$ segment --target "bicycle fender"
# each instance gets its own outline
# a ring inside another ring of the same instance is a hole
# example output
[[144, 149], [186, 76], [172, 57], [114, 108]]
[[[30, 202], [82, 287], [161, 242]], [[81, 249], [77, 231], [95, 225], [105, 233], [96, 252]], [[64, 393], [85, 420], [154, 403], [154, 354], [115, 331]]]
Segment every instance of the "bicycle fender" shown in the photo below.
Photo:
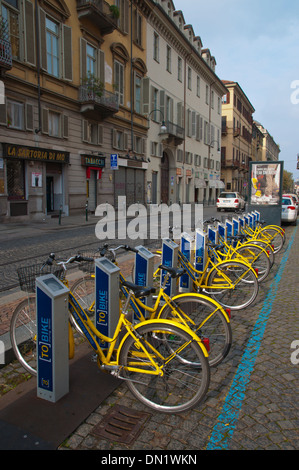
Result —
[[[134, 326], [134, 330], [138, 333], [138, 329], [144, 325], [156, 324], [167, 325], [173, 326], [182, 330], [183, 330], [191, 336], [193, 340], [197, 342], [201, 348], [204, 355], [208, 358], [208, 353], [206, 348], [201, 340], [192, 330], [185, 326], [177, 323], [175, 321], [163, 319], [154, 320], [148, 320], [138, 323], [138, 325]], [[119, 346], [117, 350], [117, 362], [119, 365], [119, 358], [122, 347], [124, 343], [128, 336], [131, 336], [129, 332], [127, 332], [122, 339]]]
[[[215, 300], [203, 294], [194, 292], [189, 292], [191, 293], [182, 293], [172, 297], [171, 300], [175, 300], [179, 298], [190, 297], [190, 296], [205, 299], [208, 303], [212, 303], [217, 309], [221, 310], [226, 319], [229, 324], [230, 320], [228, 315], [224, 308]], [[168, 305], [165, 303], [161, 309], [157, 318], [160, 319], [161, 314]]]

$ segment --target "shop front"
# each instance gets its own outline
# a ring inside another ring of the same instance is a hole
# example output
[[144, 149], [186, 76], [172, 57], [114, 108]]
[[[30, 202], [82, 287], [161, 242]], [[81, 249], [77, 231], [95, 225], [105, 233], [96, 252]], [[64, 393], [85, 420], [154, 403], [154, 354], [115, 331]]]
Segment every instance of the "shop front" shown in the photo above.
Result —
[[86, 173], [86, 199], [88, 206], [88, 210], [94, 213], [98, 204], [98, 181], [102, 179], [102, 171], [105, 166], [105, 156], [101, 155], [81, 155], [81, 165], [85, 167]]
[[68, 203], [66, 197], [66, 172], [65, 168], [69, 161], [69, 153], [62, 150], [57, 150], [17, 145], [7, 143], [3, 143], [0, 169], [1, 215], [8, 218], [21, 216], [31, 218], [38, 218], [47, 214], [52, 214], [61, 210], [65, 213], [68, 213]]

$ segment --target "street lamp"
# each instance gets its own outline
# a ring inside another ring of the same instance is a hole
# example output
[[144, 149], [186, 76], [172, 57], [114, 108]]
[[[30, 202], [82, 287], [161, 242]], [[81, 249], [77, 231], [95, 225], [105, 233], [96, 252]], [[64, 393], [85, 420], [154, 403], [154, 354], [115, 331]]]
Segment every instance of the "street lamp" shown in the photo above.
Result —
[[162, 120], [160, 129], [160, 133], [163, 134], [167, 132], [167, 127], [165, 123], [164, 116], [164, 115], [160, 109], [153, 109], [148, 115], [147, 120], [148, 118], [148, 122], [149, 120], [150, 115], [154, 112], [158, 112], [157, 111], [161, 113]]

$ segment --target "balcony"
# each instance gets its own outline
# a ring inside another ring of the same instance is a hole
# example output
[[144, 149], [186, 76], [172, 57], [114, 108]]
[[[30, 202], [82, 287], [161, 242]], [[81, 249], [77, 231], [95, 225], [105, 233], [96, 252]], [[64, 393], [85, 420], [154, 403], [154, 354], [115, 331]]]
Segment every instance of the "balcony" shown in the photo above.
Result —
[[102, 35], [111, 34], [117, 27], [117, 18], [110, 9], [110, 5], [104, 0], [77, 0], [77, 7], [78, 19], [82, 20], [86, 19], [93, 23], [100, 31]]
[[0, 69], [6, 69], [8, 70], [12, 68], [12, 50], [9, 35], [7, 22], [0, 15]]
[[236, 169], [240, 167], [240, 161], [235, 159], [229, 159], [221, 158], [221, 164], [222, 168], [227, 168]]
[[113, 115], [119, 111], [119, 105], [118, 98], [117, 94], [104, 90], [98, 91], [90, 88], [88, 85], [81, 85], [79, 88], [79, 102], [81, 103], [81, 107], [80, 111], [84, 114], [86, 118], [99, 120], [100, 119], [104, 119]]
[[166, 131], [160, 135], [165, 135], [165, 139], [166, 138], [168, 143], [169, 143], [173, 142], [175, 146], [177, 146], [181, 144], [184, 140], [185, 139], [184, 134], [184, 130], [185, 129], [180, 126], [169, 121], [167, 121], [166, 124]]

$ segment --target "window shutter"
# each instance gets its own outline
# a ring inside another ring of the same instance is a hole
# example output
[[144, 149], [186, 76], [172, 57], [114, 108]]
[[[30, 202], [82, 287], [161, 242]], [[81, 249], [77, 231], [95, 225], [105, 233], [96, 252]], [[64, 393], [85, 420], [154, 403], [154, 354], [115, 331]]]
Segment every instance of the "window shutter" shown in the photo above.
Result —
[[129, 33], [129, 1], [127, 0], [123, 0], [123, 4], [122, 21], [122, 28], [124, 33]]
[[33, 105], [28, 103], [27, 102], [25, 106], [26, 114], [26, 130], [33, 131]]
[[69, 136], [69, 120], [68, 115], [64, 114], [63, 113], [62, 120], [62, 134], [64, 138], [68, 138]]
[[195, 137], [196, 133], [196, 112], [192, 111], [192, 136]]
[[82, 139], [84, 142], [88, 142], [88, 121], [86, 120], [82, 120]]
[[146, 146], [147, 140], [144, 138], [142, 138], [142, 147], [141, 151], [144, 156], [146, 153]]
[[72, 31], [71, 27], [64, 25], [63, 26], [63, 64], [64, 79], [72, 81]]
[[82, 38], [80, 38], [80, 68], [81, 80], [85, 78], [87, 73], [86, 70], [86, 40]]
[[117, 147], [117, 131], [114, 129], [112, 129], [112, 146], [115, 150]]
[[128, 134], [126, 133], [124, 133], [123, 138], [123, 150], [128, 150]]
[[183, 103], [181, 102], [180, 101], [177, 105], [177, 125], [181, 127], [183, 127]]
[[25, 60], [29, 63], [35, 65], [36, 61], [35, 48], [35, 32], [34, 17], [33, 4], [29, 0], [25, 0], [24, 6], [25, 12], [25, 19], [24, 23], [25, 29]]
[[103, 144], [103, 127], [102, 125], [98, 125], [98, 143], [99, 145]]
[[44, 108], [42, 108], [42, 133], [47, 134], [49, 133], [49, 120], [48, 116], [49, 114], [48, 109]]
[[167, 119], [167, 115], [166, 117], [165, 112], [166, 108], [165, 103], [166, 97], [165, 92], [166, 91], [162, 90], [160, 92], [160, 109], [161, 113], [158, 112], [158, 114], [161, 116], [158, 116], [158, 120], [161, 121], [164, 119], [166, 123]]
[[100, 80], [104, 85], [105, 83], [105, 56], [104, 51], [100, 50], [98, 50], [97, 65], [97, 75]]
[[39, 32], [40, 52], [40, 63], [41, 67], [43, 70], [47, 70], [47, 57], [46, 36], [46, 15], [44, 11], [40, 8], [39, 11], [39, 21], [40, 27]]

